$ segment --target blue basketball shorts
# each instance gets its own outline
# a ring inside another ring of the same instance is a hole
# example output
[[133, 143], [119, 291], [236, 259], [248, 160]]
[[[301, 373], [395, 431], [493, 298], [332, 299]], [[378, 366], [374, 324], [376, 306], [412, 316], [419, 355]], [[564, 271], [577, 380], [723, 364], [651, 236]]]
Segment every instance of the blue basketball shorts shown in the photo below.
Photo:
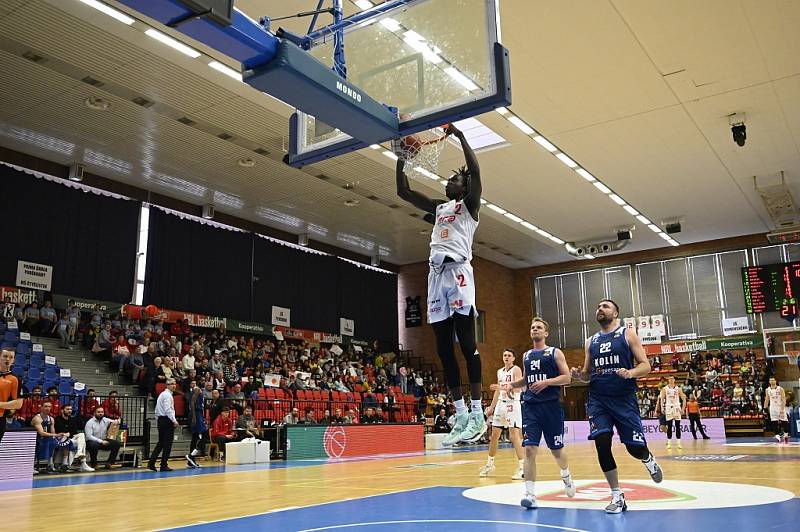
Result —
[[564, 412], [558, 400], [542, 402], [522, 402], [523, 446], [533, 445], [538, 447], [543, 436], [549, 449], [554, 450], [564, 448]]
[[622, 443], [632, 445], [646, 445], [646, 441], [640, 415], [638, 402], [635, 393], [623, 396], [606, 396], [589, 394], [587, 409], [590, 426], [590, 434], [588, 439], [593, 440], [601, 433], [613, 433], [614, 427]]

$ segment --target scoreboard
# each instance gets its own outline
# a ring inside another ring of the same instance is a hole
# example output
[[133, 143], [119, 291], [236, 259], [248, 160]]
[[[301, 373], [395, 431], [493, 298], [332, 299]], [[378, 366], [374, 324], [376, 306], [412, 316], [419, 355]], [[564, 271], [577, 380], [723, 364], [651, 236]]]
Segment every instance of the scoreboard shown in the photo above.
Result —
[[748, 313], [760, 313], [772, 311], [778, 311], [782, 317], [792, 319], [798, 315], [798, 305], [797, 296], [800, 292], [800, 262], [793, 262], [747, 267], [742, 267], [742, 275], [746, 308]]

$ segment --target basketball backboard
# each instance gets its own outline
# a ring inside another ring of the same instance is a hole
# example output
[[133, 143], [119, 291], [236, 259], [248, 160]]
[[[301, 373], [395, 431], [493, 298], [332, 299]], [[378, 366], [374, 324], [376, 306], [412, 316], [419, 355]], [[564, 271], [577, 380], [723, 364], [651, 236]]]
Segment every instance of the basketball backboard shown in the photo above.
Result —
[[[359, 20], [344, 29], [344, 44], [347, 81], [378, 102], [396, 109], [401, 118], [397, 138], [510, 104], [511, 98], [507, 51], [499, 44], [497, 4], [495, 0], [419, 0], [411, 2], [394, 2], [396, 7], [381, 11], [387, 4], [364, 11]], [[355, 139], [339, 130], [335, 124], [326, 124], [299, 110], [291, 119], [290, 148], [287, 163], [300, 166], [351, 151], [389, 138]], [[310, 54], [324, 64], [334, 65], [334, 36], [331, 32], [313, 32]], [[374, 10], [376, 15], [366, 18]]]

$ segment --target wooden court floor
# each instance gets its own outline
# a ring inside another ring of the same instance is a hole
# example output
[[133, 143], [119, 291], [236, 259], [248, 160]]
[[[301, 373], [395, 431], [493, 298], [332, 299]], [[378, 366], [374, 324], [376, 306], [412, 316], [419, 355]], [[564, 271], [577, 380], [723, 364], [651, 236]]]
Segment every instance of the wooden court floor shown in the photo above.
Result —
[[[403, 504], [436, 505], [435, 501], [427, 500], [421, 488], [444, 487], [468, 488], [510, 484], [516, 460], [511, 448], [503, 448], [498, 453], [494, 476], [480, 479], [477, 472], [485, 460], [486, 451], [484, 446], [475, 450], [341, 462], [275, 462], [269, 466], [221, 466], [214, 462], [202, 462], [202, 470], [177, 469], [174, 473], [159, 474], [144, 470], [83, 475], [36, 477], [33, 489], [1, 492], [6, 530], [45, 530], [54, 528], [60, 532], [95, 530], [153, 530], [215, 522], [285, 509], [288, 514], [327, 503], [406, 492], [422, 494], [386, 506], [386, 517], [397, 515]], [[750, 485], [779, 488], [800, 496], [800, 446], [797, 442], [778, 446], [766, 439], [751, 440], [697, 441], [684, 439], [684, 450], [666, 450], [661, 442], [650, 443], [669, 480], [738, 484], [745, 493]], [[572, 474], [576, 481], [602, 478], [591, 442], [583, 442], [567, 447]], [[650, 481], [640, 462], [627, 456], [623, 447], [614, 444], [621, 481], [635, 480]], [[558, 468], [547, 450], [542, 447], [538, 459], [539, 482], [559, 480]], [[523, 489], [522, 482], [514, 482], [507, 511], [517, 515], [519, 508], [515, 508]], [[293, 521], [298, 530], [304, 530], [302, 511]], [[473, 527], [466, 525], [462, 530], [485, 530], [486, 523]], [[366, 499], [358, 508], [371, 507], [371, 499]], [[172, 467], [183, 468], [182, 461], [173, 461]], [[601, 508], [606, 504], [599, 500], [592, 508]], [[499, 523], [496, 529], [515, 530]]]

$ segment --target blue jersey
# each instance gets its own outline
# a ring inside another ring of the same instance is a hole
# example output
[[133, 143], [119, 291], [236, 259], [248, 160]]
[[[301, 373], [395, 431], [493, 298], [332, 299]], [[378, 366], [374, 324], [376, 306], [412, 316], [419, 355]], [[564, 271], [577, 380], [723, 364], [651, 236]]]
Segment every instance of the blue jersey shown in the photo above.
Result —
[[526, 387], [522, 395], [522, 400], [528, 403], [540, 403], [559, 399], [560, 390], [561, 386], [549, 386], [537, 394], [528, 389], [535, 382], [557, 377], [561, 374], [555, 360], [555, 353], [556, 349], [553, 347], [546, 347], [545, 349], [539, 350], [532, 349], [526, 352], [523, 356], [523, 365], [526, 382]]
[[636, 392], [636, 379], [626, 379], [617, 375], [616, 371], [621, 368], [630, 369], [634, 367], [634, 358], [626, 338], [624, 325], [609, 333], [597, 332], [589, 339], [590, 369], [590, 382], [589, 393], [606, 396], [623, 396]]

